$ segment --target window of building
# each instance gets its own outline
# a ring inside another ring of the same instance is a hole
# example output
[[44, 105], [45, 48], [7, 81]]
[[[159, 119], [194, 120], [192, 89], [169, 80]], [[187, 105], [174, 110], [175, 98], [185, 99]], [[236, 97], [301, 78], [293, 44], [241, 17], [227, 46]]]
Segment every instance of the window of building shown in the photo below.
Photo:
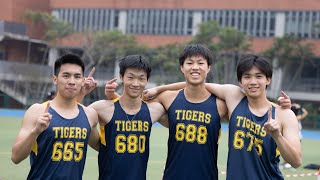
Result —
[[0, 60], [6, 60], [5, 53], [3, 49], [0, 49]]

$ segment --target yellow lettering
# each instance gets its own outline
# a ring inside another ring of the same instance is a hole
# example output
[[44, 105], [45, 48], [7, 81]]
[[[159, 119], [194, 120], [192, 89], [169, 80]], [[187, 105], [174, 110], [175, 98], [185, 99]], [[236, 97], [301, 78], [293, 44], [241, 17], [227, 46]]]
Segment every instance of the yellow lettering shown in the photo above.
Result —
[[146, 120], [143, 124], [144, 130], [144, 132], [148, 132], [149, 130], [148, 124], [149, 126], [149, 124]]
[[204, 122], [204, 112], [201, 112], [200, 110], [199, 114], [198, 119], [199, 117], [199, 122]]
[[251, 126], [250, 131], [253, 132], [254, 132], [255, 124], [252, 120], [251, 122]]
[[125, 125], [126, 127], [126, 131], [128, 131], [126, 132], [131, 131], [131, 121], [126, 121]]
[[181, 110], [176, 110], [176, 115], [177, 113], [176, 120], [180, 120], [180, 113], [183, 111]]
[[245, 116], [243, 120], [242, 128], [245, 128], [246, 122], [246, 121], [247, 120]]
[[87, 130], [88, 129], [84, 128], [82, 130], [82, 139], [86, 139], [87, 134]]
[[74, 138], [74, 133], [75, 127], [70, 127], [69, 138]]
[[131, 127], [132, 129], [132, 131], [137, 131], [137, 121], [132, 121]]
[[121, 121], [122, 127], [122, 131], [125, 131], [125, 121]]
[[237, 121], [238, 119], [237, 126], [238, 128], [240, 125], [241, 120], [243, 120], [243, 117], [241, 116], [237, 116]]
[[266, 136], [266, 132], [263, 126], [261, 129], [261, 131], [260, 136], [265, 137]]
[[64, 138], [68, 138], [69, 134], [69, 128], [68, 127], [64, 127], [63, 131], [64, 137]]
[[192, 116], [192, 111], [191, 110], [187, 110], [186, 113], [186, 120], [191, 120]]
[[207, 113], [205, 116], [205, 123], [209, 124], [211, 120], [211, 114]]
[[61, 127], [53, 127], [53, 131], [55, 132], [55, 138], [58, 138], [58, 132], [60, 128]]
[[76, 132], [75, 136], [76, 138], [80, 138], [81, 136], [81, 128], [80, 127], [76, 127]]
[[255, 134], [259, 135], [260, 134], [260, 130], [261, 126], [258, 124], [256, 124]]
[[116, 126], [116, 131], [120, 131], [120, 127], [121, 121], [116, 120], [115, 122]]
[[142, 132], [142, 121], [138, 121], [138, 131], [141, 132]]
[[250, 128], [251, 120], [250, 119], [246, 119], [246, 128], [249, 129]]
[[193, 111], [192, 118], [193, 121], [198, 121], [198, 115], [199, 111]]
[[181, 119], [181, 120], [185, 120], [185, 114], [186, 110], [182, 110], [182, 115], [183, 115]]

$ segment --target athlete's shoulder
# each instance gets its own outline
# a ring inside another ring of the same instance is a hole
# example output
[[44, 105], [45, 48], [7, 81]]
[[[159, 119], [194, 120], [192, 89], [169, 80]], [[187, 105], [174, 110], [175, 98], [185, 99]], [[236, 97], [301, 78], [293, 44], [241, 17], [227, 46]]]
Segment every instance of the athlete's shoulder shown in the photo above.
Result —
[[94, 115], [96, 112], [96, 110], [91, 107], [87, 107], [82, 104], [79, 104], [83, 109], [87, 115], [88, 113], [91, 114], [93, 113]]
[[40, 114], [42, 113], [46, 110], [47, 106], [47, 102], [43, 102], [45, 103], [36, 103], [32, 105], [27, 109], [26, 113], [33, 112], [31, 113]]
[[165, 91], [159, 94], [158, 97], [162, 99], [171, 99], [176, 97], [181, 90], [176, 90], [172, 91], [169, 90]]
[[175, 91], [167, 91], [163, 92], [157, 96], [158, 101], [157, 99], [157, 101], [161, 103], [165, 108], [166, 109], [168, 109], [173, 102], [177, 96], [178, 94], [181, 90], [177, 90]]
[[101, 100], [97, 101], [88, 106], [89, 107], [90, 107], [96, 110], [109, 108], [110, 106], [113, 107], [114, 105], [114, 101], [110, 100]]
[[81, 104], [80, 105], [83, 109], [88, 118], [89, 122], [90, 122], [91, 126], [95, 126], [98, 122], [98, 115], [95, 109], [91, 108], [92, 107], [87, 107]]
[[292, 118], [296, 118], [295, 114], [294, 113], [291, 109], [282, 108], [281, 106], [275, 106], [276, 113], [276, 117], [280, 117], [281, 119], [286, 117], [292, 119]]

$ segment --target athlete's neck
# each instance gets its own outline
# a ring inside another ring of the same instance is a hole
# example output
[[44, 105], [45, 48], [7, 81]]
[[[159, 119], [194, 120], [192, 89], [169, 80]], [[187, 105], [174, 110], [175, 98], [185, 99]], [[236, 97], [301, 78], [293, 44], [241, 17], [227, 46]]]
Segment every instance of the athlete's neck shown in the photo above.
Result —
[[77, 107], [77, 103], [76, 98], [71, 99], [63, 98], [61, 95], [57, 94], [55, 98], [50, 102], [50, 104], [55, 106], [56, 107], [60, 109], [75, 109], [73, 108]]
[[121, 97], [120, 95], [119, 101], [121, 106], [127, 114], [136, 114], [140, 109], [142, 102], [140, 97], [134, 98], [132, 98], [124, 94]]
[[258, 116], [263, 116], [271, 106], [271, 104], [269, 100], [268, 100], [266, 96], [261, 97], [257, 98], [248, 97], [248, 105], [251, 112]]
[[205, 100], [210, 96], [210, 92], [205, 88], [205, 84], [193, 85], [187, 83], [184, 91], [185, 97], [186, 97], [188, 101], [195, 103], [203, 102]]

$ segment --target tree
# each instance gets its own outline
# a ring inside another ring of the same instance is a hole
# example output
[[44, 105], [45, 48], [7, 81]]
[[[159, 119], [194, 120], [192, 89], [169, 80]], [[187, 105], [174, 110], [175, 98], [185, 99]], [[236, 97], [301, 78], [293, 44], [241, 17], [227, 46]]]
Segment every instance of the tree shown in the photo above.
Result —
[[183, 79], [182, 73], [180, 73], [179, 66], [180, 68], [179, 61], [179, 56], [184, 48], [184, 44], [180, 44], [176, 43], [177, 44], [170, 44], [156, 48], [152, 49], [150, 55], [149, 55], [153, 70], [153, 75], [155, 76], [152, 76], [153, 80], [158, 84], [162, 84], [173, 83], [178, 81], [182, 81]]
[[217, 38], [219, 39], [218, 46], [219, 52], [218, 61], [220, 64], [222, 60], [223, 61], [224, 69], [224, 80], [220, 83], [236, 83], [236, 66], [239, 59], [241, 55], [242, 54], [248, 50], [250, 46], [248, 38], [245, 33], [231, 27], [227, 27], [225, 28], [221, 28]]
[[298, 67], [295, 71], [293, 76], [289, 76], [287, 77], [292, 77], [288, 82], [287, 90], [290, 90], [293, 86], [294, 84], [301, 75], [302, 72], [306, 61], [312, 61], [312, 58], [314, 55], [312, 51], [312, 44], [308, 43], [304, 43], [301, 38], [299, 38], [293, 35], [285, 35], [284, 37], [280, 38], [276, 38], [271, 48], [265, 51], [264, 54], [265, 55], [271, 59], [276, 59], [277, 61], [276, 63], [272, 63], [277, 67], [275, 68], [282, 68], [284, 72], [283, 74], [286, 76], [289, 74], [289, 69], [292, 67]]
[[120, 58], [130, 54], [141, 54], [145, 53], [146, 47], [139, 44], [135, 40], [134, 36], [130, 35], [123, 34], [122, 32], [117, 30], [111, 31], [102, 31], [93, 33], [89, 31], [86, 36], [86, 42], [82, 48], [83, 52], [84, 59], [86, 59], [90, 62], [86, 65], [89, 72], [93, 66], [98, 66], [111, 67], [113, 68], [117, 59], [118, 61]]
[[34, 24], [42, 24], [44, 25], [46, 30], [43, 37], [44, 40], [50, 42], [54, 42], [59, 38], [65, 37], [66, 36], [72, 33], [73, 31], [72, 25], [66, 22], [56, 18], [56, 17], [49, 14], [45, 12], [41, 12], [37, 11], [27, 10], [25, 13], [25, 18], [29, 20]]
[[190, 43], [196, 43], [205, 44], [213, 53], [213, 57], [215, 61], [212, 68], [211, 72], [208, 76], [208, 80], [213, 81], [220, 83], [234, 83], [235, 77], [235, 71], [236, 64], [240, 54], [248, 49], [250, 45], [246, 34], [234, 28], [228, 27], [224, 28], [220, 27], [216, 21], [207, 21], [199, 25], [199, 32], [194, 37]]

